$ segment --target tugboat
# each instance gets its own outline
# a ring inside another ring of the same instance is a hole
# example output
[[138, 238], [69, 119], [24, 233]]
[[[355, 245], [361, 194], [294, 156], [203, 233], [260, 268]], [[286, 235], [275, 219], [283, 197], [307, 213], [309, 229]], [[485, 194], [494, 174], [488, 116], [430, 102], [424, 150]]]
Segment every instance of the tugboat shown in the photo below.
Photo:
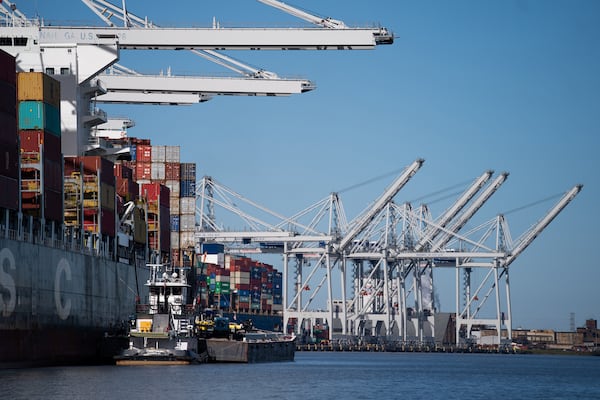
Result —
[[129, 347], [114, 358], [117, 365], [177, 365], [199, 363], [205, 362], [207, 358], [206, 352], [199, 349], [199, 341], [194, 329], [193, 305], [186, 304], [187, 294], [190, 286], [187, 282], [186, 274], [182, 269], [163, 264], [147, 264], [151, 271], [150, 278], [146, 284], [148, 288], [148, 304], [139, 304], [135, 316], [130, 319], [129, 340]]

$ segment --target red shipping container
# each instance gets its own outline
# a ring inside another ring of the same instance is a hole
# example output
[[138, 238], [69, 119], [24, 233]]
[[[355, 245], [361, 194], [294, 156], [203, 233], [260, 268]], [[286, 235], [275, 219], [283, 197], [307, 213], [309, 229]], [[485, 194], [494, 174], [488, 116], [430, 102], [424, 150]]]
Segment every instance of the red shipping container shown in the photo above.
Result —
[[15, 57], [4, 51], [0, 49], [0, 80], [13, 86], [16, 87], [16, 62]]
[[18, 180], [8, 177], [0, 175], [0, 208], [14, 210], [18, 210], [18, 205], [19, 187]]
[[129, 201], [130, 199], [129, 188], [129, 180], [125, 178], [119, 177], [121, 176], [116, 176], [116, 180], [115, 187], [117, 195], [118, 195], [126, 200], [124, 201]]
[[133, 179], [133, 172], [131, 168], [125, 165], [121, 164], [114, 164], [114, 176], [129, 179]]
[[168, 180], [180, 180], [180, 163], [167, 162], [166, 164], [165, 162], [165, 179]]
[[150, 145], [146, 145], [138, 144], [136, 147], [136, 160], [139, 164], [139, 162], [144, 162], [151, 163], [152, 159], [151, 156], [152, 150], [151, 152], [152, 147]]
[[150, 180], [151, 178], [151, 163], [149, 162], [138, 162], [136, 163], [135, 172], [135, 180]]
[[84, 174], [96, 174], [99, 170], [100, 174], [100, 178], [101, 182], [105, 183], [111, 186], [115, 185], [114, 165], [112, 161], [106, 159], [99, 156], [82, 156], [80, 158], [83, 165], [84, 170]]
[[5, 113], [12, 116], [16, 118], [17, 112], [16, 87], [6, 82], [0, 81], [0, 113]]
[[44, 198], [45, 206], [44, 211], [45, 215], [45, 219], [62, 223], [63, 219], [63, 198], [61, 190], [56, 191], [46, 188], [44, 192]]
[[5, 142], [0, 137], [0, 176], [4, 176], [13, 179], [19, 179], [19, 151], [17, 143], [13, 142]]
[[111, 237], [115, 237], [115, 214], [113, 210], [102, 208], [100, 213], [101, 217], [101, 224], [100, 229], [102, 234], [107, 235]]
[[129, 137], [130, 144], [133, 145], [146, 145], [150, 146], [151, 142], [150, 139], [149, 139], [130, 138]]
[[37, 153], [41, 150], [43, 153], [43, 157], [47, 160], [58, 161], [62, 161], [61, 138], [43, 130], [21, 130], [19, 132], [21, 152], [28, 152]]
[[77, 173], [81, 173], [81, 161], [79, 157], [64, 157], [64, 176], [66, 177], [70, 177], [74, 172]]
[[[170, 193], [169, 188], [165, 186], [158, 183], [145, 183], [141, 185], [140, 192], [140, 196], [144, 198], [150, 202], [154, 202], [159, 201], [160, 207], [166, 207], [168, 212], [170, 205], [170, 198], [169, 200]], [[168, 225], [170, 226], [170, 221], [168, 221]]]
[[63, 178], [62, 175], [62, 165], [60, 162], [47, 159], [44, 161], [43, 174], [43, 183], [45, 188], [55, 191], [62, 191]]

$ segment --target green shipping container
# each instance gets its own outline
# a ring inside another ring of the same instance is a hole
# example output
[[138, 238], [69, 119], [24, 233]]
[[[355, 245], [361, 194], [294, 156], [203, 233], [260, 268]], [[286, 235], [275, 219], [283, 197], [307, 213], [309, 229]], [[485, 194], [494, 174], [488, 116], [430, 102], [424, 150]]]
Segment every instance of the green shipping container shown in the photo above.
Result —
[[59, 109], [49, 104], [39, 101], [21, 101], [18, 105], [18, 130], [44, 130], [56, 136], [60, 137], [61, 133], [60, 124], [60, 114]]
[[226, 295], [230, 294], [230, 282], [221, 282], [221, 286], [220, 287], [221, 293]]

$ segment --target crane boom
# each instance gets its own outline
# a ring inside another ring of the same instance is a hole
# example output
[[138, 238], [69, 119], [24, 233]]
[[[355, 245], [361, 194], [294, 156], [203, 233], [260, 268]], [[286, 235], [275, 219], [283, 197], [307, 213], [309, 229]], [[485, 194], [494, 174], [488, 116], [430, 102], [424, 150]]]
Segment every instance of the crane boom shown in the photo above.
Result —
[[518, 240], [517, 244], [505, 261], [505, 266], [509, 266], [533, 241], [550, 223], [574, 198], [582, 189], [584, 185], [578, 184], [568, 191], [550, 211], [538, 222]]
[[316, 16], [280, 1], [274, 0], [257, 0], [262, 3], [281, 10], [289, 14], [297, 17], [304, 20], [312, 23], [326, 28], [339, 29], [343, 29], [348, 28], [343, 21], [333, 19], [328, 17], [324, 18]]
[[436, 226], [430, 226], [427, 230], [425, 234], [417, 244], [415, 247], [415, 251], [420, 251], [440, 233], [440, 227], [445, 227], [456, 215], [473, 197], [491, 177], [494, 171], [488, 170], [479, 177], [475, 181], [455, 203], [443, 213], [437, 222]]
[[[190, 93], [262, 96], [287, 96], [307, 92], [316, 88], [309, 80], [293, 79], [261, 79], [238, 77], [214, 77], [192, 76], [157, 75], [123, 74], [105, 74], [98, 75], [108, 92], [167, 93]], [[99, 96], [97, 100], [102, 101], [103, 96]]]
[[154, 92], [146, 93], [142, 91], [110, 91], [95, 98], [96, 103], [111, 104], [135, 104], [158, 105], [191, 105], [205, 102], [212, 99], [210, 95], [199, 93], [166, 93]]
[[[122, 8], [104, 0], [83, 0], [81, 1], [111, 27], [118, 26], [111, 20], [114, 18], [121, 21], [124, 27], [130, 27], [145, 28], [154, 27], [158, 28], [158, 26], [148, 20], [148, 18], [142, 18], [129, 12], [123, 3]], [[278, 78], [277, 74], [263, 69], [255, 68], [229, 57], [212, 50], [191, 50], [191, 52], [214, 63], [218, 64], [235, 72], [245, 76], [251, 76], [255, 78]]]
[[[448, 230], [452, 233], [457, 233], [472, 217], [506, 180], [509, 174], [504, 172], [499, 175], [459, 217], [451, 226]], [[450, 241], [452, 237], [450, 233], [446, 233], [436, 241], [431, 247], [431, 251], [439, 251]]]
[[373, 206], [352, 228], [341, 240], [338, 245], [338, 250], [343, 251], [355, 238], [359, 234], [360, 234], [386, 205], [406, 184], [416, 173], [425, 161], [422, 159], [417, 159], [408, 167], [404, 171], [384, 192], [376, 201]]
[[39, 34], [39, 42], [43, 45], [68, 43], [87, 44], [96, 44], [100, 38], [117, 38], [120, 49], [135, 50], [189, 50], [193, 49], [216, 50], [349, 50], [372, 49], [383, 43], [377, 38], [383, 34], [382, 28], [365, 28], [331, 29], [307, 28], [292, 29], [270, 28], [162, 28], [151, 27], [144, 29], [134, 29], [127, 27], [65, 27], [41, 26]]

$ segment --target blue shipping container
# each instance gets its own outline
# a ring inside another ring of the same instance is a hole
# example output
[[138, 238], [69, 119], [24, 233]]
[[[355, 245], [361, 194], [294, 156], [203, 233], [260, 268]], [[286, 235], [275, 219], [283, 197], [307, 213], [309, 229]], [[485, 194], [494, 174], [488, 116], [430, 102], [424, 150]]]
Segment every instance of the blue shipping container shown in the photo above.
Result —
[[201, 251], [203, 255], [204, 253], [208, 254], [220, 254], [224, 253], [224, 244], [216, 243], [202, 243]]
[[59, 109], [49, 104], [39, 101], [20, 101], [18, 107], [18, 130], [45, 130], [56, 136], [61, 136], [60, 115]]
[[183, 180], [187, 180], [196, 181], [196, 164], [194, 163], [181, 163], [180, 166], [180, 179]]
[[170, 222], [171, 231], [173, 231], [178, 232], [180, 229], [180, 219], [179, 215], [171, 215], [170, 218], [171, 221]]
[[196, 184], [195, 180], [181, 180], [180, 183], [180, 197], [195, 197], [196, 195]]
[[130, 149], [131, 160], [134, 161], [136, 160], [137, 151], [137, 147], [136, 145], [132, 145], [131, 144]]

